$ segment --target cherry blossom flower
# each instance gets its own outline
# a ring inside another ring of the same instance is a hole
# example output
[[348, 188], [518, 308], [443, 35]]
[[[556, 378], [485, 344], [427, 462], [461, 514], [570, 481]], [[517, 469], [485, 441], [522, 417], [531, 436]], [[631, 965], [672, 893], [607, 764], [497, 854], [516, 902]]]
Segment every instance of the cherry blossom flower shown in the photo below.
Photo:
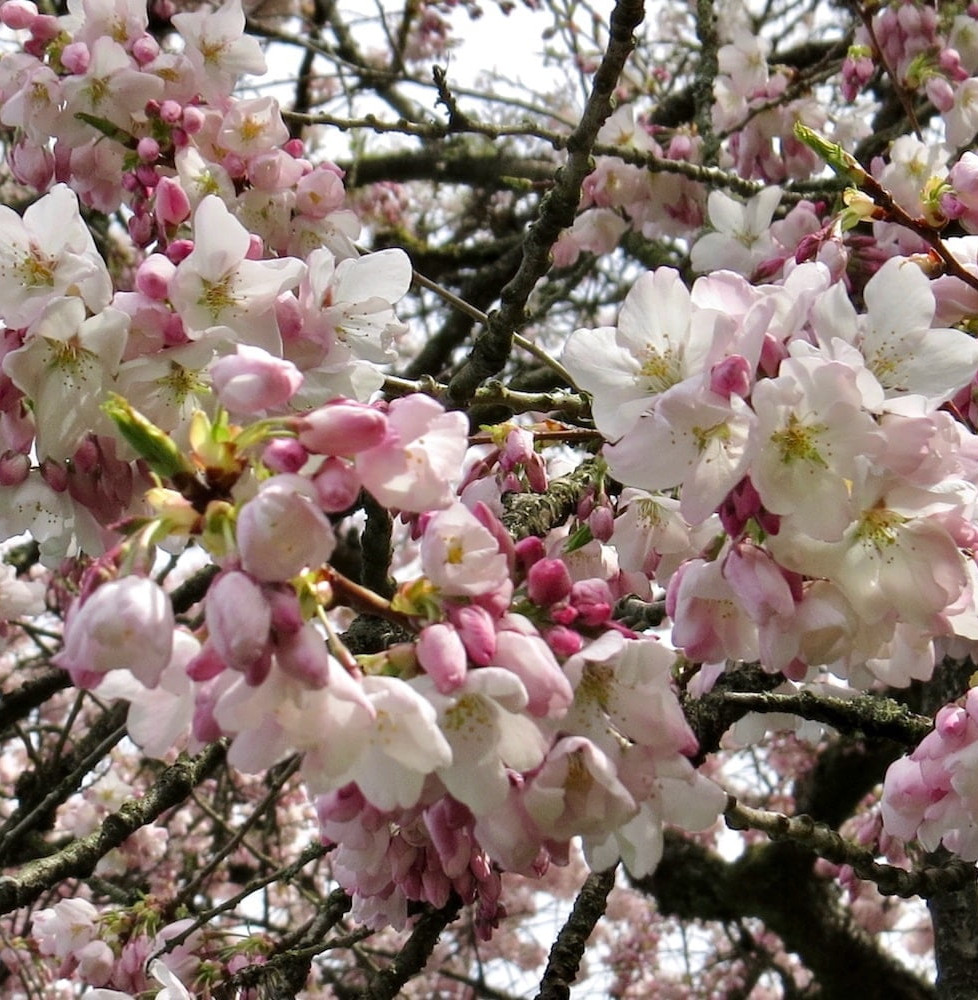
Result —
[[608, 437], [617, 438], [630, 429], [654, 397], [701, 370], [713, 336], [714, 314], [694, 313], [689, 292], [676, 271], [668, 268], [659, 268], [640, 277], [626, 296], [616, 327], [577, 330], [568, 340], [561, 359], [581, 387], [593, 396], [592, 408], [597, 426]]
[[[865, 291], [866, 315], [859, 318], [839, 285], [834, 286], [820, 298], [813, 315], [813, 326], [824, 343], [836, 337], [858, 348], [865, 359], [865, 365], [883, 387], [886, 399], [895, 400], [913, 392], [924, 396], [929, 407], [937, 407], [970, 381], [978, 369], [978, 345], [973, 338], [958, 329], [934, 329], [935, 298], [930, 283], [916, 264], [903, 258], [892, 258], [883, 265], [867, 284]], [[875, 398], [864, 389], [867, 406], [875, 403]], [[877, 403], [873, 408], [882, 408], [885, 404]]]
[[751, 464], [751, 479], [767, 510], [804, 524], [804, 531], [813, 537], [836, 540], [853, 520], [850, 484], [863, 460], [879, 452], [883, 440], [874, 421], [863, 408], [854, 370], [846, 365], [815, 357], [791, 358], [782, 363], [778, 378], [759, 381], [751, 398], [757, 417], [757, 449]]
[[265, 481], [256, 496], [241, 507], [237, 521], [237, 540], [243, 568], [257, 579], [265, 581], [285, 581], [296, 575], [306, 566], [318, 567], [327, 561], [335, 546], [335, 538], [329, 521], [318, 507], [315, 489], [307, 479], [297, 475], [281, 474]]
[[656, 406], [641, 417], [619, 442], [604, 450], [611, 472], [624, 483], [649, 490], [664, 489], [681, 485], [679, 513], [691, 524], [701, 523], [715, 511], [729, 491], [744, 477], [751, 460], [751, 434], [757, 422], [753, 412], [739, 396], [731, 395], [727, 400], [704, 387], [705, 379], [690, 379], [668, 391], [658, 399]]
[[719, 190], [711, 191], [708, 201], [709, 219], [715, 231], [702, 236], [691, 248], [691, 262], [694, 270], [701, 273], [729, 269], [747, 277], [751, 276], [759, 265], [775, 255], [775, 246], [770, 233], [771, 219], [781, 197], [781, 190], [776, 187], [767, 187], [745, 204]]
[[261, 261], [248, 259], [251, 243], [248, 231], [231, 214], [222, 200], [214, 195], [208, 195], [194, 212], [194, 250], [179, 264], [170, 284], [170, 299], [190, 333], [198, 337], [209, 332], [235, 342], [242, 342], [264, 347], [276, 355], [282, 352], [273, 309], [276, 297], [284, 291], [297, 285], [304, 271], [304, 265], [293, 257]]
[[427, 522], [421, 542], [421, 557], [424, 574], [446, 596], [472, 596], [498, 590], [508, 578], [508, 566], [506, 557], [500, 550], [495, 538], [463, 504], [457, 503], [435, 513]]
[[244, 34], [245, 17], [240, 0], [227, 0], [219, 9], [176, 13], [170, 20], [186, 42], [186, 53], [197, 74], [197, 80], [200, 91], [209, 101], [218, 101], [230, 94], [239, 76], [243, 74], [264, 74], [266, 64], [257, 38]]
[[414, 688], [436, 707], [438, 715], [438, 726], [451, 747], [452, 757], [450, 766], [438, 769], [437, 774], [452, 795], [471, 809], [476, 816], [489, 814], [506, 800], [509, 788], [508, 768], [522, 773], [537, 767], [544, 758], [547, 742], [539, 727], [521, 711], [527, 706], [527, 693], [520, 679], [508, 670], [495, 667], [486, 667], [468, 672], [463, 683], [449, 694], [441, 694], [431, 679], [423, 677], [414, 681]]
[[83, 602], [73, 604], [66, 621], [63, 649], [51, 661], [68, 671], [78, 686], [95, 687], [107, 671], [126, 668], [147, 687], [155, 687], [172, 654], [175, 623], [170, 599], [156, 583], [144, 577], [127, 576], [102, 584]]
[[411, 808], [419, 801], [426, 777], [436, 770], [450, 767], [452, 760], [452, 749], [439, 728], [434, 706], [411, 685], [396, 678], [367, 676], [362, 681], [364, 691], [374, 709], [375, 715], [371, 728], [358, 730], [359, 744], [354, 751], [355, 758], [347, 770], [335, 778], [335, 787], [341, 787], [351, 781], [355, 782], [368, 802], [381, 811]]
[[103, 260], [97, 252], [92, 235], [80, 216], [76, 194], [64, 185], [58, 185], [25, 211], [22, 219], [7, 206], [0, 207], [0, 317], [11, 328], [26, 327], [35, 320], [54, 297], [65, 295], [71, 288], [94, 314], [107, 305], [111, 297], [111, 282]]
[[354, 463], [364, 485], [380, 503], [402, 510], [419, 512], [447, 507], [452, 499], [451, 482], [459, 476], [467, 444], [468, 422], [460, 412], [446, 412], [435, 400], [417, 394], [394, 400], [389, 407], [387, 433], [383, 442], [356, 455]]
[[128, 331], [128, 316], [119, 310], [106, 308], [96, 315], [86, 318], [84, 304], [76, 297], [53, 299], [34, 325], [32, 334], [23, 347], [8, 354], [3, 360], [3, 369], [34, 404], [38, 455], [59, 460], [70, 457], [86, 434], [110, 428], [100, 409], [121, 361]]
[[238, 343], [235, 355], [226, 355], [211, 364], [210, 371], [214, 387], [222, 404], [233, 413], [254, 414], [282, 407], [298, 390], [302, 381], [302, 375], [291, 362], [273, 356], [263, 349]]

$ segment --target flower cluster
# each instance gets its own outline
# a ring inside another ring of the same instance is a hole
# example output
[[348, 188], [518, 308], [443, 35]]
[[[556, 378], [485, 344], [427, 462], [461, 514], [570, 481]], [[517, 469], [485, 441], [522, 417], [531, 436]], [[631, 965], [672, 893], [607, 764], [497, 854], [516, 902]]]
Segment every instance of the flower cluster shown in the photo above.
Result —
[[[611, 471], [622, 483], [648, 491], [678, 490], [678, 519], [670, 520], [675, 532], [687, 531], [686, 559], [668, 578], [667, 610], [673, 622], [673, 641], [695, 662], [759, 660], [765, 669], [801, 679], [822, 666], [862, 687], [875, 678], [900, 686], [932, 674], [935, 636], [974, 633], [973, 516], [977, 470], [967, 457], [970, 432], [939, 408], [978, 371], [978, 345], [960, 330], [932, 328], [936, 301], [927, 278], [912, 261], [892, 259], [866, 284], [866, 313], [858, 315], [842, 288], [819, 263], [798, 265], [781, 285], [753, 286], [730, 271], [702, 277], [688, 291], [676, 272], [663, 268], [640, 278], [627, 297], [616, 326], [575, 332], [562, 359], [581, 387], [592, 393], [595, 423], [613, 443], [603, 450]], [[659, 502], [635, 500], [649, 528], [662, 519]], [[716, 541], [700, 552], [692, 532], [709, 524]]]
[[926, 850], [935, 851], [941, 844], [967, 861], [978, 861], [978, 797], [975, 786], [978, 769], [978, 690], [972, 687], [962, 705], [947, 705], [938, 712], [934, 728], [910, 755], [895, 762], [888, 770], [883, 791], [882, 816], [885, 832], [907, 841], [917, 839]]

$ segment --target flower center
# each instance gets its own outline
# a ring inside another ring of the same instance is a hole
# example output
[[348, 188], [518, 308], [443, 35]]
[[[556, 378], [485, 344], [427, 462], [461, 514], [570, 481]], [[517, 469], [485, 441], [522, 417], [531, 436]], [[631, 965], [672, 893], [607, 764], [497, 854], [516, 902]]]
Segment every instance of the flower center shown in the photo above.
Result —
[[787, 465], [797, 461], [805, 461], [824, 467], [828, 466], [816, 447], [818, 436], [826, 429], [825, 425], [804, 425], [795, 414], [790, 414], [786, 427], [772, 434], [770, 440], [775, 447], [779, 449], [782, 463]]

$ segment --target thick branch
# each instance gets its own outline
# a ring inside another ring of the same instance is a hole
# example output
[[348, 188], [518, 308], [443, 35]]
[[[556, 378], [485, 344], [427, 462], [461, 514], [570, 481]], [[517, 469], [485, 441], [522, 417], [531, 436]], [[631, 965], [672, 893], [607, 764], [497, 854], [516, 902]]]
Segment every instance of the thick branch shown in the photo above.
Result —
[[810, 848], [821, 857], [838, 864], [849, 864], [859, 877], [874, 882], [882, 893], [906, 898], [917, 895], [925, 898], [973, 886], [978, 880], [978, 872], [974, 865], [948, 856], [941, 865], [929, 865], [914, 871], [876, 862], [872, 852], [842, 837], [832, 829], [806, 815], [793, 816], [744, 806], [731, 797], [723, 815], [729, 828], [736, 830], [753, 829], [763, 831], [774, 841], [786, 840]]
[[390, 1000], [397, 995], [402, 986], [425, 966], [444, 929], [455, 919], [461, 907], [461, 899], [454, 893], [449, 902], [439, 909], [428, 908], [418, 920], [410, 937], [390, 966], [378, 972], [362, 995], [362, 1000]]
[[633, 881], [636, 886], [654, 894], [661, 912], [685, 919], [732, 921], [746, 917], [758, 918], [783, 941], [787, 950], [796, 952], [815, 978], [817, 991], [811, 994], [824, 1000], [858, 997], [862, 1000], [936, 1000], [933, 990], [882, 950], [868, 934], [855, 924], [839, 903], [833, 884], [813, 875], [813, 854], [793, 843], [754, 844], [739, 858], [731, 863], [700, 845], [667, 831], [664, 858], [651, 877]]
[[509, 533], [517, 540], [534, 535], [541, 537], [558, 524], [562, 523], [575, 508], [586, 491], [597, 479], [597, 469], [593, 462], [586, 462], [567, 475], [551, 481], [545, 493], [509, 494], [503, 501], [507, 509], [502, 518], [503, 523]]
[[576, 900], [573, 908], [553, 945], [536, 1000], [568, 1000], [571, 986], [576, 979], [588, 940], [596, 924], [605, 911], [608, 895], [615, 884], [616, 866], [601, 872], [594, 872], [589, 875]]
[[224, 758], [225, 746], [222, 741], [210, 745], [194, 758], [182, 758], [162, 772], [154, 784], [142, 798], [127, 801], [119, 810], [104, 819], [98, 830], [86, 837], [76, 840], [55, 854], [25, 864], [17, 875], [0, 877], [0, 915], [31, 903], [63, 880], [71, 878], [85, 878], [92, 874], [99, 860], [137, 830], [155, 821], [163, 812], [183, 802], [192, 790], [212, 772]]
[[891, 699], [875, 695], [862, 695], [845, 698], [820, 694], [810, 691], [800, 691], [794, 694], [779, 694], [768, 692], [721, 692], [717, 695], [728, 704], [750, 711], [762, 713], [790, 713], [809, 720], [824, 723], [848, 734], [862, 734], [868, 737], [893, 740], [910, 747], [916, 745], [932, 730], [932, 719], [917, 714]]
[[550, 250], [562, 229], [572, 224], [579, 203], [582, 182], [592, 168], [591, 153], [597, 131], [612, 112], [612, 97], [621, 72], [634, 44], [633, 32], [644, 17], [643, 0], [618, 0], [611, 17], [608, 48], [595, 75], [593, 86], [580, 123], [568, 140], [568, 161], [558, 173], [553, 188], [542, 200], [539, 215], [527, 234], [521, 263], [516, 275], [501, 292], [501, 307], [491, 315], [488, 327], [475, 342], [471, 356], [449, 384], [449, 395], [457, 404], [464, 404], [471, 398], [479, 384], [501, 371], [510, 353], [513, 334], [523, 325], [525, 304], [536, 282], [550, 267]]
[[[973, 882], [962, 888], [933, 894], [927, 901], [934, 930], [935, 957], [938, 971], [936, 987], [939, 1000], [973, 1000], [978, 982], [978, 889]], [[947, 861], [950, 853], [943, 849], [928, 856], [928, 860]]]

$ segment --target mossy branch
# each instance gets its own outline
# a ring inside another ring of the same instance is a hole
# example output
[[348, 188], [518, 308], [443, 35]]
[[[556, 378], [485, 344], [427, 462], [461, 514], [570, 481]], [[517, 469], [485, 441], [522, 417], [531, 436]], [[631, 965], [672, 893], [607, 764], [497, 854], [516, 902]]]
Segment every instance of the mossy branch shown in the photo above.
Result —
[[139, 829], [153, 822], [165, 811], [182, 803], [194, 788], [210, 775], [225, 757], [226, 748], [223, 740], [210, 745], [194, 757], [183, 757], [162, 772], [154, 784], [142, 798], [128, 800], [118, 810], [105, 818], [98, 829], [86, 837], [76, 840], [53, 855], [26, 863], [15, 875], [0, 877], [0, 915], [31, 903], [64, 880], [71, 878], [86, 878], [92, 874], [99, 860]]

